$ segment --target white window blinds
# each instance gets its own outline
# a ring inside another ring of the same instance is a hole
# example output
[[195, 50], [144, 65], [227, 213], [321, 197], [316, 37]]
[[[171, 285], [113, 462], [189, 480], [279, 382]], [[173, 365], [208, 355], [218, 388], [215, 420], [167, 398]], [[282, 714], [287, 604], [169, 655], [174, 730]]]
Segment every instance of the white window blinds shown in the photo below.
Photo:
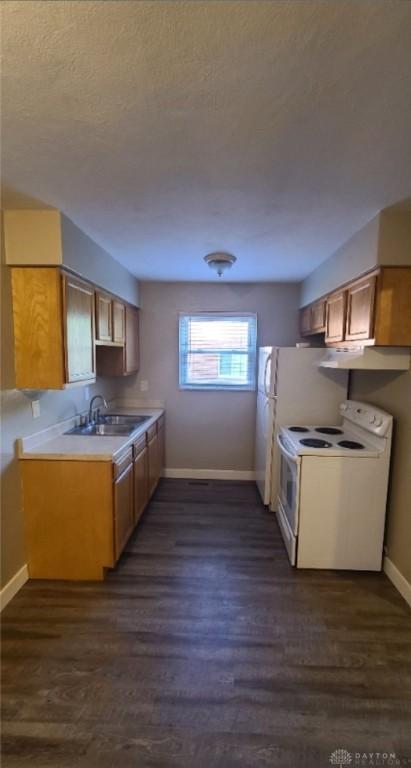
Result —
[[220, 389], [251, 390], [255, 389], [256, 366], [256, 333], [257, 319], [255, 314], [235, 314], [214, 312], [191, 315], [181, 314], [179, 325], [179, 365], [180, 389]]

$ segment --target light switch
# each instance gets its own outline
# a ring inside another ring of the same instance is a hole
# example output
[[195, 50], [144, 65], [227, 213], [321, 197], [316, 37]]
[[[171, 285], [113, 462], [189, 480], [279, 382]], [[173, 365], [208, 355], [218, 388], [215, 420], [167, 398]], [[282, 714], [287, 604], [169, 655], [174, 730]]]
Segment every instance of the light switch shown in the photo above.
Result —
[[40, 401], [38, 400], [33, 400], [31, 404], [32, 406], [32, 414], [34, 419], [39, 418], [40, 416]]
[[141, 380], [140, 385], [140, 390], [143, 391], [148, 391], [149, 387], [149, 384], [147, 380]]
[[84, 389], [84, 396], [87, 401], [90, 399], [90, 390], [89, 386], [85, 386]]

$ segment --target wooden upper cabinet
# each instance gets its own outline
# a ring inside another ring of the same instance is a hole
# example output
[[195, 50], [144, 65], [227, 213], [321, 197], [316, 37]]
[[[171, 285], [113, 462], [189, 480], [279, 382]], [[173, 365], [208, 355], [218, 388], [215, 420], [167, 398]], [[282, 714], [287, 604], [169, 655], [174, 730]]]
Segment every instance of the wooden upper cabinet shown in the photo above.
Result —
[[325, 331], [326, 313], [326, 299], [322, 299], [317, 301], [311, 305], [311, 329], [312, 333], [321, 333]]
[[326, 306], [326, 320], [325, 339], [326, 343], [333, 343], [343, 341], [345, 332], [346, 302], [346, 291], [339, 291], [327, 297]]
[[65, 384], [64, 341], [63, 336], [61, 274], [58, 269], [45, 267], [11, 267], [11, 274], [14, 339], [15, 387], [22, 389], [62, 389]]
[[324, 298], [317, 301], [300, 310], [300, 331], [302, 336], [308, 336], [325, 332], [326, 301]]
[[111, 342], [113, 335], [113, 318], [112, 307], [113, 301], [111, 296], [100, 292], [96, 292], [96, 340], [102, 342]]
[[95, 333], [94, 326], [95, 304], [95, 295], [94, 288], [90, 285], [65, 273], [63, 281], [65, 340], [66, 382], [71, 383], [95, 379]]
[[311, 306], [303, 308], [300, 312], [300, 331], [302, 336], [309, 335], [311, 334]]
[[350, 341], [370, 339], [373, 337], [374, 325], [374, 310], [376, 282], [377, 278], [375, 274], [355, 282], [347, 287], [347, 305], [345, 335], [345, 339]]
[[125, 334], [126, 330], [125, 323], [125, 315], [126, 309], [124, 304], [118, 300], [114, 299], [112, 303], [113, 321], [113, 333], [112, 340], [115, 342], [124, 343], [125, 339]]
[[134, 489], [133, 464], [131, 458], [127, 467], [118, 478], [114, 481], [114, 535], [115, 559], [118, 559], [126, 543], [134, 528]]
[[139, 371], [139, 311], [130, 305], [126, 305], [125, 316], [126, 331], [125, 336], [125, 375]]
[[375, 344], [383, 346], [390, 346], [411, 347], [411, 267], [387, 267], [381, 269], [377, 283], [377, 293], [375, 313], [375, 327], [374, 332]]

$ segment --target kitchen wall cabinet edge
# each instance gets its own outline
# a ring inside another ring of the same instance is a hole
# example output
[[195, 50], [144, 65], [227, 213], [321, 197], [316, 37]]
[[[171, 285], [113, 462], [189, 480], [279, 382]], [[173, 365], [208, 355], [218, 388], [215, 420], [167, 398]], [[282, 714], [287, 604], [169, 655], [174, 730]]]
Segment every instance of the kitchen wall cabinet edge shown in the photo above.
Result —
[[[342, 286], [326, 296], [300, 309], [300, 330], [302, 336], [315, 337], [325, 331], [324, 340], [327, 346], [346, 347], [365, 345], [411, 347], [411, 267], [390, 266], [372, 270]], [[313, 308], [323, 301], [326, 307], [326, 328], [321, 330], [313, 327], [311, 320]], [[330, 317], [334, 330], [330, 330]]]
[[[11, 272], [14, 343], [15, 385], [17, 389], [52, 390], [94, 383], [96, 379], [96, 347], [103, 342], [96, 340], [96, 290], [99, 297], [109, 295], [99, 291], [92, 283], [58, 267], [13, 267]], [[127, 317], [134, 317], [135, 334], [130, 336], [130, 323], [128, 323], [129, 333], [129, 347], [127, 351], [127, 341], [105, 343], [115, 345], [120, 352], [123, 361], [121, 375], [127, 375], [138, 370], [138, 309], [111, 296], [111, 301], [116, 301], [124, 307], [124, 331], [127, 332]], [[109, 359], [110, 365], [98, 373], [104, 375], [117, 375], [116, 357]], [[131, 357], [134, 365], [126, 364]]]
[[94, 289], [87, 283], [54, 267], [11, 267], [12, 303], [14, 338], [15, 383], [18, 389], [63, 389], [70, 386], [95, 382], [94, 323]]
[[138, 372], [139, 368], [139, 310], [131, 305], [125, 303], [124, 308], [124, 339], [122, 343], [116, 342], [112, 342], [108, 344], [97, 344], [97, 374], [103, 376], [126, 376]]

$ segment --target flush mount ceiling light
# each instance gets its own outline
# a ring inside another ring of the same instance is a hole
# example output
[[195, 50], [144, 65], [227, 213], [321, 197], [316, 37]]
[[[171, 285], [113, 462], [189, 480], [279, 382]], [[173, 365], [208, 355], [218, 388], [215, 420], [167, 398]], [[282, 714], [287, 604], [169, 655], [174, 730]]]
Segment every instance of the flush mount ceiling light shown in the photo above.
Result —
[[207, 263], [210, 268], [216, 271], [220, 278], [226, 270], [231, 268], [236, 261], [237, 260], [235, 256], [231, 254], [222, 252], [215, 252], [208, 254], [204, 257], [204, 261]]

